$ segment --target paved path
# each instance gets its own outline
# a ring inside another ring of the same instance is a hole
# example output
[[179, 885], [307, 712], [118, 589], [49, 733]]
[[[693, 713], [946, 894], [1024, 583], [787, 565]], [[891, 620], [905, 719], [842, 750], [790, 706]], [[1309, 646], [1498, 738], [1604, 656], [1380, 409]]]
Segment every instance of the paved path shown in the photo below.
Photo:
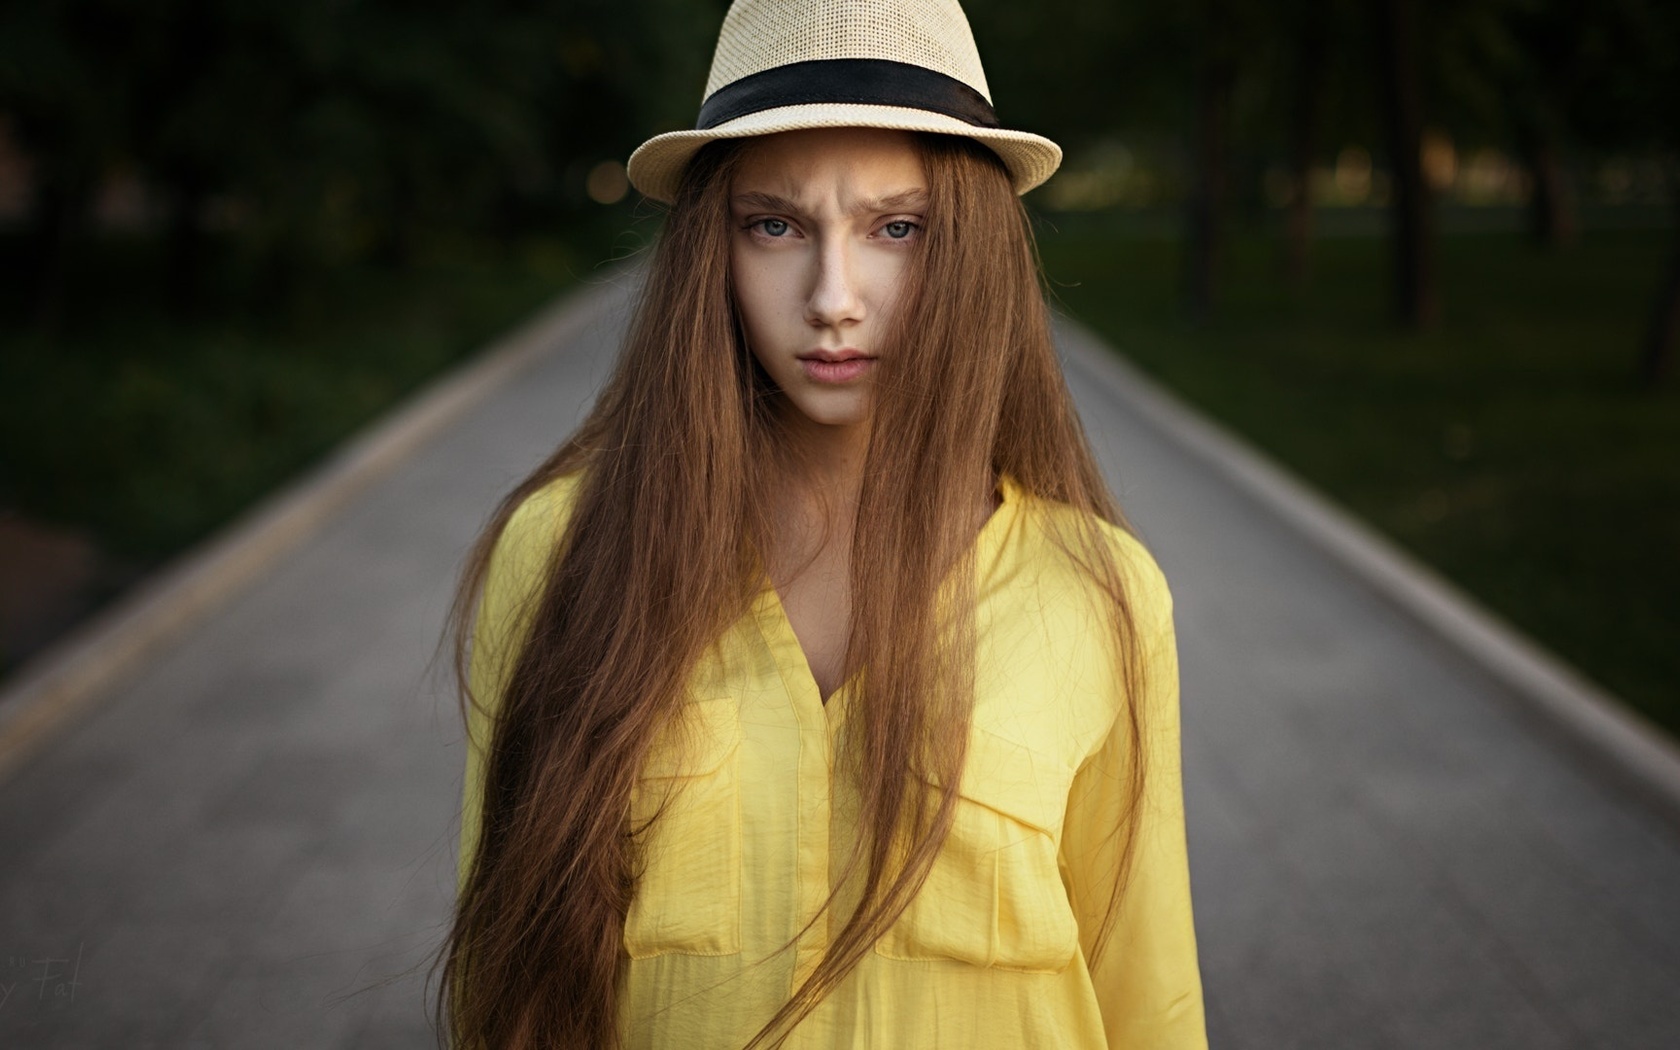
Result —
[[[367, 491], [309, 541], [98, 704], [92, 714], [0, 785], [0, 1047], [424, 1047], [432, 1044], [421, 994], [451, 890], [461, 737], [446, 693], [426, 671], [457, 561], [494, 500], [570, 428], [607, 369], [623, 295], [606, 293], [599, 320]], [[1235, 1048], [1680, 1047], [1680, 833], [1592, 773], [1541, 731], [1493, 681], [1138, 418], [1127, 416], [1075, 348], [1069, 373], [1111, 478], [1175, 585], [1182, 647], [1187, 790], [1198, 927], [1214, 1045]]]

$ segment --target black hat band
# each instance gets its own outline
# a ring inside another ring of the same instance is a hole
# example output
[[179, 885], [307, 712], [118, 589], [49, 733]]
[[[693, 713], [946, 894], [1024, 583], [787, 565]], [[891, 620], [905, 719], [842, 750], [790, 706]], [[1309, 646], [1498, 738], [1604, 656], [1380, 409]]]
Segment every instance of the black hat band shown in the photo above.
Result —
[[925, 110], [952, 117], [974, 126], [990, 128], [1001, 127], [992, 106], [981, 93], [960, 80], [922, 66], [882, 59], [828, 59], [790, 63], [746, 76], [719, 89], [702, 103], [695, 130], [707, 130], [749, 114], [769, 109], [802, 104], [825, 103], [882, 105]]

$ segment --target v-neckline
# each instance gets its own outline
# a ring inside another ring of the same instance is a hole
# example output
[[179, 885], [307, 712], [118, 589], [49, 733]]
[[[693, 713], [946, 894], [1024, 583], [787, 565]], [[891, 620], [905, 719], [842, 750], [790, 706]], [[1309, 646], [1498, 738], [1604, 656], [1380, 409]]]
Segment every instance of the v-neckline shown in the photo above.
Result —
[[[853, 669], [827, 697], [823, 695], [805, 649], [793, 627], [780, 593], [760, 561], [760, 590], [755, 605], [756, 618], [762, 634], [771, 646], [776, 663], [790, 692], [814, 697], [827, 718], [835, 724], [842, 719], [846, 699], [850, 694], [861, 669]], [[1001, 475], [996, 488], [998, 502], [976, 533], [972, 545], [976, 572], [983, 572], [992, 554], [1002, 541], [1006, 512], [1012, 516], [1019, 501], [1019, 490], [1011, 478]], [[790, 665], [798, 667], [790, 680]]]

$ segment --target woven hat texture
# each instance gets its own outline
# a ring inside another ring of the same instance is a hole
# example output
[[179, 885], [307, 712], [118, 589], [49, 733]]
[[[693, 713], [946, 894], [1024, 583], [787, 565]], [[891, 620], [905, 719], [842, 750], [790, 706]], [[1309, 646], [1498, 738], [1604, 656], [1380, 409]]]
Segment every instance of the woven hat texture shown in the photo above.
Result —
[[[818, 127], [877, 127], [961, 135], [988, 145], [1003, 161], [1021, 194], [1045, 181], [1060, 163], [1061, 149], [1043, 136], [996, 126], [988, 85], [967, 19], [956, 0], [736, 0], [724, 19], [707, 84], [700, 128], [657, 135], [633, 152], [628, 169], [630, 181], [644, 196], [672, 201], [688, 160], [707, 142]], [[891, 84], [912, 84], [904, 98], [893, 97], [893, 89], [849, 91], [848, 85], [858, 69], [885, 72]], [[827, 77], [827, 88], [812, 86]], [[706, 125], [709, 110], [716, 122]]]
[[708, 96], [731, 82], [775, 66], [807, 60], [870, 58], [894, 60], [924, 66], [970, 84], [991, 100], [972, 33], [964, 13], [954, 0], [901, 0], [889, 3], [854, 0], [772, 0], [768, 2], [738, 2], [730, 8], [721, 31], [706, 90]]

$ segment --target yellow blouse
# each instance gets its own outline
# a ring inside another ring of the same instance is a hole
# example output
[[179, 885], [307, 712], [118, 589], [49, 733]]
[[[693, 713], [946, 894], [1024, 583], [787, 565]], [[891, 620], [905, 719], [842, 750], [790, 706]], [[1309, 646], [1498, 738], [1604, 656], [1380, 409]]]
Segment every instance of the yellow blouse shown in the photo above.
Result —
[[[1207, 1046], [1190, 899], [1180, 773], [1177, 663], [1168, 585], [1145, 548], [1116, 527], [1107, 529], [1133, 601], [1147, 660], [1146, 723], [1147, 784], [1139, 848], [1112, 935], [1095, 968], [1086, 962], [1113, 880], [1120, 787], [1128, 726], [1090, 585], [1044, 532], [1046, 516], [1074, 512], [1031, 496], [1006, 479], [1001, 502], [976, 539], [978, 662], [974, 724], [955, 825], [920, 894], [859, 967], [793, 1032], [788, 1048], [1197, 1048]], [[637, 819], [667, 801], [646, 849], [646, 865], [623, 932], [628, 974], [621, 996], [621, 1025], [630, 1048], [717, 1050], [744, 1045], [818, 962], [833, 926], [820, 921], [784, 951], [824, 901], [850, 841], [853, 811], [831, 784], [837, 734], [848, 716], [847, 686], [824, 703], [774, 588], [767, 583], [752, 607], [710, 651], [694, 675], [680, 748], [656, 741], [632, 804]], [[490, 705], [498, 698], [529, 595], [564, 526], [576, 480], [568, 477], [532, 496], [515, 513], [493, 555], [475, 633], [471, 673], [475, 694]], [[470, 726], [461, 851], [463, 877], [478, 838], [483, 746], [490, 740], [488, 718], [474, 715]]]

